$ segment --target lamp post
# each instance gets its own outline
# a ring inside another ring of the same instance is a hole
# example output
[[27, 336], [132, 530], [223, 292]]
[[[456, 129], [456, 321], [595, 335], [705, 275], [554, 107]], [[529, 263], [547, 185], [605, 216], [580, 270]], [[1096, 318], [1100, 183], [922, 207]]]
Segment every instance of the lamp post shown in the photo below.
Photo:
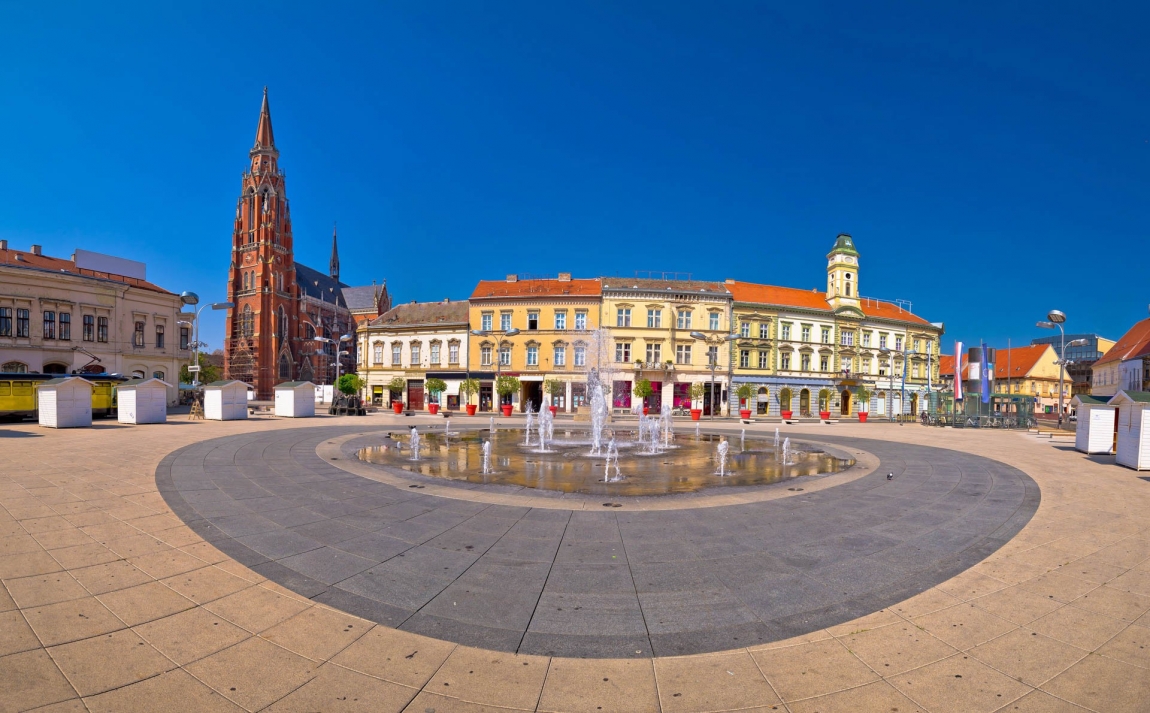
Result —
[[[501, 373], [501, 344], [496, 343], [497, 352], [495, 360], [496, 366], [496, 383]], [[491, 336], [494, 332], [490, 330], [470, 330], [468, 334], [478, 337], [486, 337]], [[521, 331], [517, 328], [514, 328], [500, 332], [501, 337], [512, 337], [518, 335]], [[467, 363], [467, 379], [470, 380], [470, 371], [469, 369], [470, 363], [468, 358]], [[493, 393], [493, 401], [494, 401], [497, 394]], [[495, 392], [495, 383], [493, 383], [493, 392]]]
[[693, 331], [689, 333], [691, 337], [708, 345], [709, 349], [708, 354], [709, 364], [711, 371], [711, 384], [710, 403], [711, 409], [710, 420], [714, 420], [715, 416], [715, 375], [717, 367], [718, 355], [718, 346], [739, 338], [739, 334], [736, 333], [710, 336], [698, 331]]
[[1048, 329], [1058, 328], [1060, 332], [1060, 349], [1058, 363], [1060, 367], [1059, 380], [1059, 395], [1057, 424], [1060, 430], [1063, 422], [1064, 382], [1065, 367], [1068, 363], [1065, 352], [1066, 346], [1082, 346], [1087, 344], [1089, 340], [1081, 339], [1073, 340], [1068, 344], [1065, 340], [1065, 332], [1062, 325], [1066, 320], [1065, 314], [1059, 310], [1051, 310], [1048, 314], [1048, 321], [1040, 321], [1036, 323], [1037, 327]]
[[336, 374], [333, 384], [338, 381], [340, 374], [341, 366], [340, 357], [344, 355], [348, 355], [350, 351], [342, 351], [338, 348], [342, 342], [349, 342], [354, 339], [354, 335], [348, 334], [339, 336], [338, 340], [324, 337], [314, 337], [313, 341], [336, 346], [335, 362]]
[[[192, 321], [190, 325], [193, 329], [194, 369], [189, 370], [193, 372], [193, 388], [199, 385], [199, 354], [198, 321], [200, 312], [205, 308], [210, 306], [212, 310], [222, 310], [234, 308], [235, 304], [231, 302], [220, 302], [216, 303], [208, 303], [201, 306], [192, 313]], [[180, 294], [181, 304], [194, 307], [200, 302], [197, 293], [186, 291]], [[185, 320], [178, 322], [184, 324], [190, 324]]]

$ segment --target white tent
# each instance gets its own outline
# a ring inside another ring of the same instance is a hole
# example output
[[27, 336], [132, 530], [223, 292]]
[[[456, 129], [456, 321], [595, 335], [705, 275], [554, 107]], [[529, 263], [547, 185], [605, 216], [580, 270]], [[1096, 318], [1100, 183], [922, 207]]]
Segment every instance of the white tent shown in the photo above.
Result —
[[311, 417], [315, 415], [315, 385], [309, 381], [297, 381], [278, 384], [274, 388], [274, 415], [282, 417]]
[[204, 418], [210, 420], [239, 420], [248, 418], [248, 400], [247, 395], [248, 387], [244, 382], [232, 380], [212, 382], [204, 387]]
[[1107, 402], [1118, 409], [1116, 458], [1116, 463], [1138, 470], [1150, 470], [1150, 418], [1145, 414], [1150, 403], [1150, 392], [1130, 391], [1120, 391]]
[[68, 376], [45, 381], [37, 386], [38, 413], [40, 426], [59, 428], [90, 427], [92, 423], [92, 383], [80, 377]]
[[144, 379], [133, 379], [116, 386], [118, 403], [117, 418], [120, 423], [139, 424], [166, 423], [167, 395], [170, 385], [159, 378], [146, 378]]
[[1079, 394], [1072, 399], [1077, 419], [1075, 444], [1076, 450], [1090, 454], [1108, 454], [1114, 452], [1116, 417], [1116, 408], [1107, 403], [1108, 398]]

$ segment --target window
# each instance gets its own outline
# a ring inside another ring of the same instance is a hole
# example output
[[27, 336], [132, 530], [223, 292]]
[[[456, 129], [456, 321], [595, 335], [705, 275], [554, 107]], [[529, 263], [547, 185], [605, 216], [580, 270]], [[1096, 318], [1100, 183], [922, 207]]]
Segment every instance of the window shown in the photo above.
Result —
[[[179, 348], [182, 350], [187, 350], [190, 346], [190, 329], [186, 326], [180, 326], [179, 331]], [[89, 324], [88, 321], [88, 316], [85, 316], [85, 323], [84, 327], [85, 331], [85, 339], [89, 342], [88, 335]]]
[[43, 313], [43, 329], [42, 338], [46, 340], [54, 340], [56, 337], [56, 317], [54, 311], [46, 310]]
[[617, 308], [617, 327], [631, 327], [631, 312], [630, 308]]
[[289, 361], [286, 354], [281, 354], [278, 363], [278, 377], [281, 379], [290, 379], [291, 371]]
[[720, 315], [714, 311], [709, 314], [709, 330], [716, 331], [720, 329]]
[[691, 328], [691, 311], [684, 309], [678, 310], [677, 319], [677, 328], [681, 330], [686, 330]]
[[920, 351], [920, 340], [918, 339], [914, 339], [913, 342], [913, 349], [916, 353]]
[[583, 331], [587, 329], [587, 313], [584, 311], [575, 311], [575, 330]]
[[617, 343], [616, 346], [615, 361], [619, 363], [625, 363], [630, 361], [631, 357], [631, 343]]
[[530, 345], [526, 349], [526, 360], [527, 366], [538, 366], [538, 346]]
[[22, 337], [26, 338], [30, 336], [30, 310], [18, 308], [16, 311], [16, 337]]
[[527, 326], [528, 330], [538, 330], [539, 326], [539, 312], [535, 311], [529, 311], [527, 317]]
[[861, 373], [866, 374], [870, 374], [871, 367], [871, 363], [869, 359], [865, 358], [860, 361], [860, 369]]
[[134, 347], [141, 348], [145, 345], [144, 335], [145, 323], [144, 321], [137, 321], [134, 323], [133, 344]]
[[153, 372], [152, 377], [160, 380], [164, 380], [165, 376], [165, 372], [161, 371], [157, 371]]
[[829, 370], [829, 357], [825, 356], [820, 356], [820, 371], [825, 372]]
[[806, 342], [811, 341], [811, 327], [807, 325], [803, 325], [801, 329], [801, 341]]
[[846, 280], [845, 288], [846, 292], [845, 293], [848, 297], [852, 295], [852, 276], [850, 272], [845, 274]]
[[430, 344], [430, 365], [441, 365], [441, 345], [437, 343]]
[[822, 327], [821, 332], [821, 342], [824, 344], [831, 344], [831, 329], [828, 327]]
[[748, 322], [742, 322], [740, 326], [740, 334], [742, 338], [750, 338], [751, 332], [751, 324]]
[[501, 346], [499, 352], [499, 362], [501, 366], [511, 366], [511, 346]]
[[791, 356], [789, 352], [784, 352], [780, 354], [780, 370], [790, 370], [791, 366]]
[[769, 325], [766, 323], [759, 323], [759, 338], [764, 340], [769, 338]]
[[456, 365], [459, 363], [459, 353], [460, 349], [459, 344], [451, 343], [449, 345], [448, 354], [449, 364]]
[[646, 361], [653, 364], [657, 364], [662, 361], [661, 352], [661, 344], [646, 344]]
[[912, 364], [912, 378], [919, 378], [919, 364]]
[[851, 369], [851, 359], [848, 357], [842, 357], [840, 361], [840, 370], [848, 373]]
[[561, 367], [566, 365], [566, 361], [565, 357], [566, 351], [564, 346], [555, 346], [553, 350], [553, 364], [557, 367]]
[[66, 312], [59, 313], [59, 340], [70, 341], [71, 337], [71, 324], [70, 313]]
[[750, 363], [750, 350], [740, 350], [740, 368], [748, 368]]
[[862, 332], [862, 347], [871, 347], [871, 332]]
[[800, 358], [800, 367], [802, 371], [810, 371], [811, 360], [811, 356], [808, 354], [802, 354]]
[[880, 334], [879, 339], [879, 349], [887, 349], [887, 334]]
[[165, 325], [156, 325], [155, 330], [155, 343], [157, 349], [163, 349], [165, 345]]
[[586, 347], [578, 344], [574, 349], [574, 364], [578, 367], [582, 367], [586, 365]]
[[[7, 373], [28, 373], [28, 369], [26, 363], [14, 361], [9, 361], [0, 366], [0, 372]], [[20, 384], [16, 384], [16, 389], [19, 394]]]
[[410, 365], [414, 367], [420, 365], [421, 361], [421, 345], [418, 343], [412, 343], [410, 346]]
[[[108, 317], [101, 316], [97, 318], [97, 342], [108, 343]], [[246, 309], [250, 311], [250, 307]]]
[[482, 314], [481, 317], [481, 331], [485, 331], [488, 332], [492, 330], [493, 314]]
[[718, 362], [718, 346], [709, 346], [708, 349], [708, 365], [717, 364]]
[[785, 323], [781, 325], [781, 340], [791, 340], [791, 325]]
[[391, 354], [391, 366], [402, 366], [402, 345], [397, 343], [392, 345]]
[[12, 337], [12, 308], [0, 307], [0, 336], [8, 337]]
[[383, 362], [383, 345], [380, 343], [375, 343], [373, 346], [373, 358], [372, 363], [375, 365], [381, 365]]
[[499, 316], [501, 317], [500, 326], [500, 330], [504, 332], [510, 331], [512, 327], [512, 317], [511, 313], [503, 313]]
[[764, 350], [758, 352], [758, 369], [767, 369], [769, 364], [769, 352]]
[[647, 327], [652, 328], [661, 328], [661, 317], [662, 309], [648, 309], [647, 314]]
[[676, 364], [685, 365], [689, 365], [691, 362], [691, 345], [680, 344], [676, 346]]
[[902, 351], [903, 347], [903, 337], [900, 335], [896, 335], [895, 338], [895, 347], [894, 347], [896, 351]]
[[481, 366], [488, 366], [492, 365], [492, 347], [489, 345], [482, 345], [480, 350], [481, 354]]
[[840, 344], [843, 346], [853, 346], [854, 342], [854, 331], [841, 331], [840, 334]]
[[565, 311], [557, 311], [554, 318], [555, 328], [557, 330], [567, 330], [567, 321], [566, 319], [567, 315]]

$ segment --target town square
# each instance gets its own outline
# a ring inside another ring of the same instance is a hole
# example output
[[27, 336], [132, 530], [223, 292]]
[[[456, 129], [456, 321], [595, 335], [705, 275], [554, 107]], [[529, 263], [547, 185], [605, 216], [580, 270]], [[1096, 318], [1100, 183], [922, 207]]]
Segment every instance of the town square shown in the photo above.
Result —
[[[71, 6], [57, 18], [36, 5], [0, 5], [9, 98], [0, 233], [0, 711], [760, 712], [1150, 712], [1150, 319], [1140, 270], [1124, 266], [1120, 248], [1145, 241], [1146, 86], [1134, 38], [1142, 7], [1023, 14], [985, 9], [650, 5], [438, 5]], [[1119, 280], [1079, 268], [1087, 244], [1115, 253]], [[1057, 40], [1064, 57], [1035, 56]]]

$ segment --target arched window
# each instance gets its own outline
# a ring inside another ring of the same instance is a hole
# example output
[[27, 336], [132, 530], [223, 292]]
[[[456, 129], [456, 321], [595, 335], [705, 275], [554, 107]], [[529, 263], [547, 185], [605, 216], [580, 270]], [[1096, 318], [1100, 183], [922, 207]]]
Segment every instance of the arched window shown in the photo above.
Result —
[[305, 329], [306, 338], [310, 340], [314, 340], [316, 333], [314, 326], [309, 322], [307, 321]]
[[282, 340], [287, 339], [288, 333], [288, 322], [286, 312], [282, 306], [278, 308], [279, 328], [279, 338]]
[[153, 371], [152, 377], [160, 380], [164, 380], [165, 376], [165, 372], [161, 371]]
[[134, 370], [130, 373], [132, 374], [132, 378], [141, 379], [145, 378], [145, 372], [142, 370]]
[[249, 290], [249, 273], [245, 271], [243, 274], [243, 290]]
[[254, 315], [250, 305], [245, 305], [242, 313], [241, 324], [241, 332], [243, 337], [252, 337], [254, 333]]
[[28, 373], [28, 368], [25, 363], [16, 361], [10, 361], [0, 365], [0, 372], [9, 373]]
[[254, 231], [256, 226], [255, 211], [255, 205], [256, 199], [254, 189], [249, 189], [248, 206], [248, 221], [247, 225], [248, 235], [248, 243], [254, 242]]
[[845, 293], [848, 297], [852, 295], [852, 277], [851, 273], [846, 273]]
[[287, 354], [281, 354], [279, 361], [279, 378], [284, 379], [290, 379], [290, 363], [286, 355]]

